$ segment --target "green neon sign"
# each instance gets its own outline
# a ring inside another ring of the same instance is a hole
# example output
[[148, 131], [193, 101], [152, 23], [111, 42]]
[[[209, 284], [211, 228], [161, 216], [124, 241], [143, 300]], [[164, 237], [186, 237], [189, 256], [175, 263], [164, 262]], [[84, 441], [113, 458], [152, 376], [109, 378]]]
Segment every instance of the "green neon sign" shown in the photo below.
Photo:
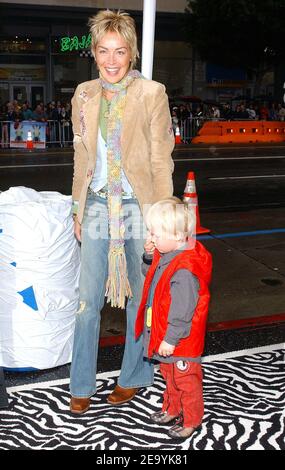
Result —
[[70, 52], [74, 50], [76, 50], [76, 51], [89, 48], [91, 45], [91, 34], [87, 35], [89, 36], [83, 35], [80, 39], [78, 36], [68, 37], [62, 37], [60, 40], [60, 51], [63, 52]]

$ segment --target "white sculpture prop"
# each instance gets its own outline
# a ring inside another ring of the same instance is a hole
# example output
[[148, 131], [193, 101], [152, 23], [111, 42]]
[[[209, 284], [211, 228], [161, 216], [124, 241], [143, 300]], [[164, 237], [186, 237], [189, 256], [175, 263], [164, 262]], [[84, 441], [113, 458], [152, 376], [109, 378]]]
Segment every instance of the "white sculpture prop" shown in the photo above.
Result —
[[75, 316], [78, 306], [78, 292], [80, 261], [80, 249], [73, 232], [73, 222], [71, 214], [71, 197], [55, 192], [40, 192], [24, 187], [14, 187], [0, 194], [0, 366], [19, 369], [24, 368], [46, 369], [65, 364], [71, 361]]

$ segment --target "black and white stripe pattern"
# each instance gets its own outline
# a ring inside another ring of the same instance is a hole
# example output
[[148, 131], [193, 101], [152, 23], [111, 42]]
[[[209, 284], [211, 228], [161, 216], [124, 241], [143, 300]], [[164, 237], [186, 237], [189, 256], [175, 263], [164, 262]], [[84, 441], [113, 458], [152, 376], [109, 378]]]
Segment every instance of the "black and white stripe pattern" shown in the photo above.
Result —
[[68, 380], [16, 387], [9, 390], [10, 410], [0, 410], [0, 449], [46, 449], [95, 450], [136, 449], [140, 450], [211, 449], [220, 450], [251, 449], [284, 449], [285, 386], [284, 349], [282, 344], [245, 352], [233, 353], [205, 358], [204, 363], [204, 384], [205, 414], [201, 431], [178, 445], [167, 434], [168, 427], [152, 425], [147, 416], [160, 409], [164, 382], [157, 371], [154, 386], [141, 390], [132, 402], [117, 408], [111, 406], [106, 403], [106, 398], [115, 385], [118, 372], [110, 372], [98, 375], [98, 393], [92, 400], [92, 405], [89, 412], [79, 417], [71, 415], [68, 409], [69, 399]]

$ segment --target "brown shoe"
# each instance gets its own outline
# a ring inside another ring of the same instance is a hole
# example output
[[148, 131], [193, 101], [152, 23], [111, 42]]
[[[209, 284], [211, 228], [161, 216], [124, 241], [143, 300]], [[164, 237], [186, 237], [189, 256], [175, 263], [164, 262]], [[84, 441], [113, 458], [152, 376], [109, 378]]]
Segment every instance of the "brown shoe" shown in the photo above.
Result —
[[113, 392], [108, 396], [107, 401], [108, 403], [113, 405], [115, 406], [123, 404], [129, 401], [135, 396], [139, 389], [137, 388], [123, 388], [118, 385], [117, 384]]
[[88, 411], [90, 407], [91, 399], [89, 398], [79, 398], [71, 397], [70, 405], [70, 409], [71, 413], [75, 414], [80, 415]]

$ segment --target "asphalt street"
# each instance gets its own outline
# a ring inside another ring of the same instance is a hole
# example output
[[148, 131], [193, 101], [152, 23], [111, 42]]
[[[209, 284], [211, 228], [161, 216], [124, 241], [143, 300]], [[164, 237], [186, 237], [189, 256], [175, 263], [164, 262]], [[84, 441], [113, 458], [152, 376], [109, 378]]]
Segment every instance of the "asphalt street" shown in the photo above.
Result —
[[175, 153], [175, 170], [174, 177], [175, 191], [177, 195], [183, 194], [187, 171], [195, 171], [200, 210], [213, 211], [238, 210], [271, 207], [282, 207], [285, 203], [285, 146], [264, 146], [252, 147], [248, 146], [232, 147], [227, 146], [213, 147], [193, 146], [189, 148], [178, 148]]
[[[256, 208], [283, 207], [285, 203], [285, 145], [271, 145], [249, 146], [245, 145], [241, 146], [177, 146], [174, 152], [173, 157], [175, 164], [174, 180], [175, 194], [181, 196], [184, 190], [188, 171], [194, 171], [199, 198], [200, 211], [218, 211], [245, 210]], [[71, 149], [54, 148], [47, 151], [19, 151], [4, 149], [0, 150], [0, 190], [4, 191], [11, 186], [25, 186], [40, 190], [58, 191], [64, 194], [71, 194], [73, 155]]]

